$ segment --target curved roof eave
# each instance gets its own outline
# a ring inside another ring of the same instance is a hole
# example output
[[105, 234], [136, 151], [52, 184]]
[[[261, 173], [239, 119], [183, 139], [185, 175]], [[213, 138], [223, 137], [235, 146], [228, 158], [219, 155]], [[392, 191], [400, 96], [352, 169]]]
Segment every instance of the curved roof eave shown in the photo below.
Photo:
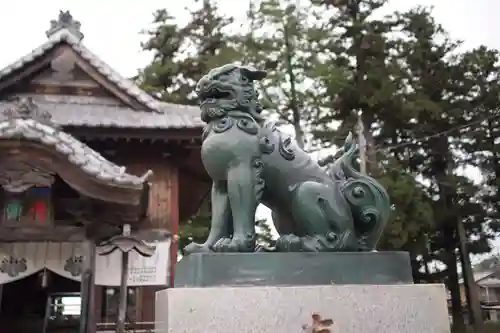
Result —
[[[66, 159], [68, 163], [81, 171], [80, 174], [91, 178], [102, 186], [110, 187], [114, 191], [124, 191], [128, 192], [127, 198], [134, 198], [127, 202], [129, 200], [121, 200], [123, 204], [140, 204], [144, 189], [147, 188], [147, 182], [152, 173], [150, 170], [141, 176], [137, 176], [127, 173], [125, 167], [116, 165], [74, 137], [55, 127], [50, 124], [27, 118], [22, 118], [18, 117], [5, 120], [0, 122], [0, 141], [7, 143], [15, 141], [18, 143], [24, 141], [24, 142], [38, 144]], [[101, 200], [108, 201], [104, 198], [96, 194], [80, 185], [75, 185], [76, 191], [83, 192], [88, 196]], [[64, 169], [60, 169], [58, 173], [64, 173]], [[72, 182], [65, 179], [69, 184], [73, 186]], [[109, 201], [113, 201], [110, 197]]]

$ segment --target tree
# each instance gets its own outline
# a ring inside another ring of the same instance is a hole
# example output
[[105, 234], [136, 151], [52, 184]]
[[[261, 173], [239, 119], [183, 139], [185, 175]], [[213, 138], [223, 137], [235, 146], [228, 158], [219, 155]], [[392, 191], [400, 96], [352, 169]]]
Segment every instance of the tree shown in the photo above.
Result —
[[[207, 238], [210, 228], [210, 214], [209, 210], [210, 202], [210, 196], [207, 196], [200, 208], [197, 214], [180, 226], [179, 237], [179, 249], [182, 250], [185, 246], [191, 242], [203, 243]], [[270, 246], [274, 238], [272, 229], [269, 223], [266, 219], [259, 219], [255, 221], [255, 227], [257, 238], [257, 245], [262, 246]]]
[[427, 238], [433, 229], [433, 214], [431, 205], [423, 186], [415, 179], [416, 173], [410, 169], [404, 149], [394, 149], [377, 151], [377, 147], [396, 146], [403, 141], [413, 137], [411, 122], [412, 115], [405, 106], [405, 97], [404, 92], [407, 85], [403, 78], [402, 56], [400, 51], [406, 41], [393, 37], [404, 28], [399, 17], [395, 15], [388, 16], [381, 19], [374, 19], [376, 12], [385, 5], [387, 1], [375, 0], [351, 1], [313, 1], [318, 6], [322, 6], [328, 18], [327, 30], [331, 36], [320, 43], [324, 49], [323, 64], [319, 67], [323, 74], [316, 79], [321, 81], [324, 89], [320, 98], [323, 106], [312, 127], [314, 136], [327, 146], [334, 145], [339, 146], [346, 134], [354, 128], [356, 123], [361, 119], [368, 148], [367, 156], [369, 173], [376, 177], [388, 190], [394, 208], [385, 234], [379, 245], [380, 249], [393, 250], [398, 249], [410, 252], [413, 273], [417, 281], [424, 281], [431, 277], [421, 272], [421, 268], [426, 268], [428, 253]]
[[462, 138], [460, 146], [466, 153], [469, 158], [464, 162], [481, 169], [483, 190], [478, 195], [485, 208], [487, 213], [485, 225], [495, 236], [500, 230], [500, 150], [497, 140], [500, 135], [500, 103], [498, 99], [500, 95], [500, 66], [500, 53], [496, 50], [490, 50], [483, 46], [462, 55], [460, 60], [466, 74], [467, 81], [465, 83], [469, 92], [466, 100], [470, 104], [468, 118], [475, 125]]
[[[431, 238], [434, 257], [446, 264], [446, 283], [451, 293], [454, 324], [458, 327], [464, 326], [458, 282], [457, 254], [461, 255], [464, 270], [468, 268], [468, 250], [478, 253], [490, 251], [488, 240], [493, 236], [485, 227], [486, 210], [479, 197], [479, 187], [468, 178], [458, 174], [456, 169], [464, 165], [463, 156], [467, 156], [468, 151], [464, 150], [463, 139], [475, 129], [470, 126], [470, 115], [476, 111], [470, 103], [467, 72], [463, 62], [456, 55], [458, 43], [450, 40], [441, 27], [435, 23], [429, 11], [424, 8], [417, 8], [399, 16], [409, 39], [402, 52], [406, 66], [405, 78], [411, 87], [405, 94], [406, 101], [405, 106], [413, 116], [411, 134], [420, 140], [408, 141], [407, 150], [411, 150], [409, 161], [411, 168], [427, 181], [426, 191], [432, 202], [436, 231]], [[474, 238], [462, 239], [461, 231], [464, 227], [468, 235]], [[461, 243], [469, 241], [468, 247], [461, 247]]]
[[470, 128], [466, 126], [475, 110], [469, 101], [467, 73], [463, 62], [454, 56], [458, 44], [450, 39], [439, 25], [435, 23], [427, 9], [420, 8], [380, 19], [373, 19], [373, 13], [383, 6], [385, 1], [360, 0], [324, 1], [319, 0], [314, 2], [331, 10], [328, 18], [331, 37], [322, 45], [331, 52], [322, 52], [331, 55], [326, 63], [343, 73], [345, 79], [339, 86], [335, 77], [327, 75], [320, 77], [326, 90], [321, 103], [327, 107], [323, 117], [316, 119], [315, 136], [325, 143], [336, 143], [361, 117], [368, 145], [368, 171], [386, 185], [390, 193], [394, 208], [387, 234], [381, 245], [384, 248], [400, 248], [410, 252], [414, 274], [417, 278], [429, 260], [438, 260], [446, 263], [447, 269], [439, 274], [424, 272], [433, 280], [445, 277], [453, 298], [454, 317], [457, 324], [463, 323], [457, 280], [458, 226], [464, 226], [468, 236], [468, 249], [475, 253], [489, 251], [488, 241], [494, 234], [485, 227], [487, 210], [476, 185], [468, 177], [457, 176], [457, 168], [464, 166], [463, 155], [472, 153], [464, 149], [464, 137]]
[[196, 104], [197, 102], [194, 91], [197, 81], [210, 69], [239, 59], [239, 54], [234, 47], [233, 36], [229, 35], [226, 30], [232, 25], [233, 19], [221, 15], [215, 2], [211, 0], [197, 0], [196, 3], [201, 3], [201, 7], [194, 11], [190, 12], [191, 18], [187, 24], [180, 26], [176, 23], [174, 18], [164, 9], [158, 10], [154, 15], [154, 29], [144, 32], [149, 38], [142, 45], [143, 50], [153, 52], [153, 61], [140, 72], [137, 79], [143, 89], [165, 101], [181, 104]]
[[[200, 5], [198, 9], [190, 12], [190, 20], [184, 25], [179, 25], [166, 9], [157, 10], [154, 14], [153, 29], [145, 32], [147, 39], [142, 45], [143, 50], [153, 52], [153, 61], [140, 71], [136, 79], [142, 88], [163, 101], [180, 104], [197, 104], [197, 99], [194, 93], [196, 82], [212, 68], [239, 59], [239, 54], [234, 47], [234, 35], [228, 34], [227, 30], [233, 22], [233, 18], [221, 15], [215, 1], [207, 0], [197, 0], [196, 3]], [[192, 241], [203, 242], [208, 235], [210, 220], [208, 211], [193, 217], [181, 224], [179, 245], [180, 249]]]
[[265, 219], [256, 220], [257, 245], [264, 246], [268, 246], [273, 242], [274, 238], [272, 234], [272, 230], [267, 220]]
[[243, 62], [251, 64], [258, 68], [266, 69], [268, 73], [267, 78], [261, 82], [260, 87], [267, 110], [276, 114], [283, 124], [291, 126], [295, 135], [298, 145], [304, 149], [307, 145], [308, 125], [314, 115], [316, 88], [311, 75], [316, 70], [315, 65], [319, 60], [315, 41], [320, 40], [328, 35], [316, 27], [309, 18], [314, 6], [307, 3], [290, 0], [263, 0], [256, 6], [254, 1], [251, 1], [247, 16], [249, 24], [248, 31], [241, 41], [243, 53]]
[[[368, 147], [375, 147], [376, 139], [372, 137], [373, 129], [383, 112], [391, 112], [397, 119], [399, 114], [393, 111], [399, 109], [397, 94], [400, 82], [397, 75], [398, 66], [391, 54], [397, 46], [397, 42], [389, 37], [399, 27], [395, 18], [387, 17], [380, 19], [373, 19], [374, 14], [388, 2], [384, 0], [346, 0], [336, 1], [314, 0], [313, 3], [324, 7], [323, 12], [327, 13], [328, 20], [325, 29], [330, 32], [329, 37], [321, 41], [324, 57], [320, 70], [324, 73], [317, 78], [323, 82], [323, 104], [328, 109], [322, 114], [318, 114], [315, 120], [315, 136], [326, 144], [338, 144], [342, 142], [348, 131], [352, 130], [360, 117], [363, 123]], [[375, 155], [373, 149], [369, 153], [370, 160], [375, 161]], [[333, 123], [339, 123], [336, 127]]]

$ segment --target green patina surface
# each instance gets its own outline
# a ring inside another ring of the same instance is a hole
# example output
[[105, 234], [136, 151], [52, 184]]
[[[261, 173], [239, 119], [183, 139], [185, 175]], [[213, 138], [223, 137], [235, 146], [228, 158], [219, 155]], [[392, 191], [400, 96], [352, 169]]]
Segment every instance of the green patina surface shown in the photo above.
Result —
[[[359, 172], [356, 165], [358, 149], [351, 135], [346, 140], [343, 155], [327, 170], [323, 169], [286, 134], [281, 132], [273, 122], [264, 119], [254, 82], [263, 79], [267, 73], [249, 67], [230, 64], [212, 70], [198, 82], [197, 91], [201, 101], [202, 118], [207, 124], [204, 131], [201, 157], [206, 170], [212, 179], [212, 215], [209, 235], [204, 244], [191, 243], [184, 249], [187, 254], [197, 252], [252, 252], [261, 250], [282, 252], [369, 251], [374, 250], [389, 217], [390, 204], [387, 192], [375, 179]], [[281, 236], [271, 248], [262, 249], [256, 248], [255, 211], [260, 202], [272, 209], [274, 223]]]
[[338, 285], [355, 284], [378, 285], [412, 284], [413, 280], [409, 254], [404, 252], [339, 252], [335, 253], [317, 252], [273, 253], [197, 253], [184, 257], [176, 266], [174, 287], [210, 287], [233, 286], [305, 286], [334, 284]]

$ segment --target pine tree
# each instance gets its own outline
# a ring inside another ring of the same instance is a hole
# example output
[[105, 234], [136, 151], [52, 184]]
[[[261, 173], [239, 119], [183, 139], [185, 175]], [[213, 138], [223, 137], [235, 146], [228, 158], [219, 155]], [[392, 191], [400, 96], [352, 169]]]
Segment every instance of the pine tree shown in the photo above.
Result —
[[311, 76], [316, 69], [315, 65], [319, 60], [318, 50], [314, 42], [328, 35], [311, 22], [310, 15], [314, 8], [309, 4], [292, 0], [262, 0], [257, 7], [255, 2], [251, 1], [247, 14], [248, 22], [248, 32], [242, 39], [243, 61], [268, 72], [267, 78], [261, 82], [260, 87], [267, 110], [277, 115], [284, 125], [288, 125], [292, 128], [299, 146], [303, 148], [310, 146], [307, 141], [308, 126], [315, 114], [317, 106], [315, 102], [316, 88]]
[[[406, 78], [411, 88], [407, 90], [405, 108], [413, 115], [411, 132], [415, 138], [423, 138], [406, 147], [409, 163], [412, 169], [429, 182], [426, 191], [432, 202], [436, 231], [431, 238], [434, 257], [446, 265], [446, 282], [452, 298], [452, 312], [454, 324], [458, 327], [464, 326], [460, 295], [458, 286], [457, 253], [465, 260], [469, 254], [460, 246], [462, 242], [469, 241], [468, 250], [477, 253], [490, 251], [488, 240], [493, 235], [484, 228], [486, 213], [484, 205], [480, 202], [479, 189], [469, 178], [457, 174], [457, 168], [463, 166], [462, 156], [469, 153], [463, 149], [464, 135], [470, 132], [470, 114], [475, 111], [467, 101], [469, 92], [467, 74], [462, 63], [455, 56], [459, 44], [449, 39], [441, 27], [435, 23], [427, 9], [418, 8], [400, 16], [409, 38], [403, 50], [407, 73]], [[462, 240], [458, 231], [464, 227], [468, 235], [475, 237]]]
[[394, 37], [394, 32], [402, 31], [399, 17], [393, 15], [378, 19], [376, 14], [387, 2], [379, 0], [353, 1], [318, 1], [313, 2], [323, 9], [328, 22], [326, 30], [330, 31], [330, 37], [321, 43], [327, 58], [319, 68], [324, 74], [318, 77], [324, 88], [321, 98], [323, 107], [322, 116], [318, 116], [312, 126], [314, 136], [323, 142], [325, 146], [341, 144], [347, 132], [352, 130], [361, 116], [368, 148], [367, 155], [369, 173], [376, 177], [388, 190], [394, 208], [385, 234], [379, 245], [380, 249], [393, 250], [398, 249], [410, 252], [414, 278], [419, 281], [438, 278], [421, 272], [427, 265], [428, 251], [427, 240], [433, 229], [433, 214], [431, 204], [422, 186], [415, 178], [415, 173], [410, 172], [406, 155], [399, 150], [381, 151], [377, 154], [377, 147], [392, 146], [413, 137], [409, 127], [411, 115], [404, 106], [404, 92], [407, 85], [403, 79], [400, 50], [404, 41]]
[[[316, 118], [314, 135], [327, 144], [341, 145], [347, 133], [353, 129], [358, 121], [358, 117], [362, 118], [368, 146], [372, 147], [377, 143], [376, 138], [372, 138], [373, 127], [385, 112], [391, 112], [397, 122], [400, 113], [391, 111], [400, 109], [397, 93], [401, 83], [396, 74], [399, 69], [395, 60], [391, 54], [397, 46], [396, 42], [389, 37], [397, 28], [397, 20], [393, 18], [373, 19], [374, 14], [388, 2], [384, 0], [365, 0], [361, 1], [349, 0], [332, 1], [318, 0], [312, 0], [316, 5], [324, 7], [323, 11], [327, 18], [327, 25], [323, 28], [330, 32], [329, 36], [321, 42], [325, 59], [319, 69], [323, 74], [317, 78], [323, 82], [323, 105], [327, 106], [327, 110], [323, 115]], [[374, 151], [369, 151], [370, 160], [375, 161]], [[337, 127], [331, 123], [336, 121]]]
[[483, 187], [478, 196], [485, 208], [487, 213], [486, 220], [483, 227], [491, 231], [489, 239], [500, 231], [500, 149], [497, 141], [500, 136], [500, 102], [498, 98], [500, 94], [500, 53], [496, 50], [490, 50], [483, 46], [461, 55], [460, 64], [466, 74], [465, 86], [469, 92], [464, 101], [465, 106], [470, 111], [467, 115], [467, 119], [474, 124], [473, 128], [464, 133], [460, 142], [460, 147], [468, 158], [463, 162], [480, 169], [483, 178], [482, 183]]
[[158, 10], [154, 15], [155, 29], [146, 32], [148, 39], [142, 46], [145, 51], [152, 51], [154, 57], [152, 62], [143, 70], [139, 74], [137, 80], [145, 90], [165, 101], [181, 104], [196, 104], [197, 100], [193, 90], [198, 80], [211, 69], [229, 62], [239, 59], [239, 55], [234, 47], [233, 36], [229, 35], [226, 30], [232, 25], [233, 19], [221, 15], [215, 1], [209, 0], [197, 0], [196, 3], [201, 5], [199, 9], [190, 12], [191, 19], [187, 24], [180, 26], [174, 22], [175, 18], [169, 15], [166, 9]]
[[[140, 71], [136, 79], [143, 89], [164, 101], [180, 104], [197, 104], [197, 98], [194, 92], [197, 81], [212, 68], [238, 59], [239, 56], [234, 47], [234, 36], [229, 34], [227, 30], [233, 22], [233, 18], [222, 15], [215, 1], [207, 0], [196, 0], [199, 8], [190, 12], [190, 19], [184, 26], [176, 23], [175, 17], [171, 16], [165, 8], [154, 12], [153, 29], [145, 32], [148, 39], [142, 45], [143, 50], [153, 52], [153, 61]], [[209, 212], [205, 212], [192, 217], [187, 221], [181, 221], [179, 246], [180, 250], [191, 241], [203, 242], [208, 235], [210, 222]]]

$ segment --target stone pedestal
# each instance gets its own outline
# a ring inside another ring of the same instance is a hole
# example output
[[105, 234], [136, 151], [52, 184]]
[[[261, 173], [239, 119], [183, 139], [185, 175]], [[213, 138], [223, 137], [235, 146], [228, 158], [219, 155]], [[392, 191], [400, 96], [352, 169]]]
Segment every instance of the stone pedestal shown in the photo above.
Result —
[[182, 259], [176, 266], [174, 287], [205, 287], [228, 286], [289, 286], [312, 285], [349, 284], [392, 284], [413, 283], [413, 279], [409, 257], [406, 252], [372, 252], [368, 253], [249, 253], [192, 254]]
[[310, 332], [306, 325], [312, 325], [312, 314], [317, 313], [324, 319], [332, 319], [331, 333], [449, 333], [449, 321], [444, 287], [440, 285], [414, 285], [408, 254], [400, 252], [382, 252], [378, 253], [276, 253], [242, 254], [195, 254], [183, 258], [176, 268], [175, 288], [161, 291], [156, 294], [156, 328], [158, 333], [219, 333], [223, 332], [258, 333], [293, 333]]
[[215, 333], [228, 332], [251, 333], [294, 333], [309, 332], [302, 327], [312, 324], [312, 314], [317, 313], [324, 319], [332, 319], [333, 323], [330, 328], [330, 333], [450, 333], [450, 328], [444, 287], [440, 285], [331, 285], [325, 286], [273, 287], [241, 287], [183, 288], [164, 290], [156, 294], [156, 333]]

